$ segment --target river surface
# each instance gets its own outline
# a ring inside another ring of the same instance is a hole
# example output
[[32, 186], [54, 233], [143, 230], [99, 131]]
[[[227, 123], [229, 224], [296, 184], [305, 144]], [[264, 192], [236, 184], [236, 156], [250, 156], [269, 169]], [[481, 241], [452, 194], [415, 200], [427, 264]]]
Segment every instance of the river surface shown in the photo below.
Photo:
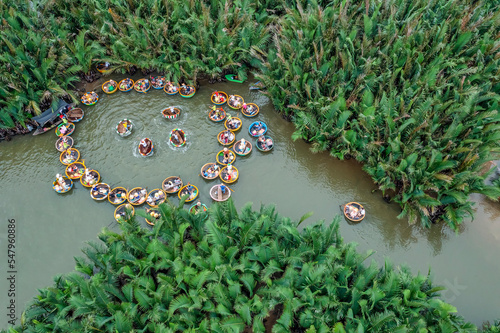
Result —
[[[102, 181], [112, 186], [158, 188], [167, 176], [177, 175], [197, 186], [203, 203], [212, 204], [208, 190], [220, 180], [207, 181], [198, 175], [203, 164], [215, 161], [216, 153], [222, 149], [216, 138], [224, 125], [208, 121], [207, 110], [211, 106], [210, 95], [215, 89], [240, 95], [246, 100], [260, 106], [260, 115], [252, 120], [224, 105], [226, 111], [243, 119], [243, 126], [236, 137], [251, 140], [255, 147], [248, 157], [238, 157], [234, 165], [240, 172], [240, 180], [229, 186], [234, 190], [232, 197], [237, 207], [251, 201], [255, 210], [262, 205], [274, 204], [282, 215], [297, 219], [311, 210], [315, 214], [302, 224], [307, 225], [320, 220], [331, 221], [340, 211], [339, 206], [350, 201], [358, 201], [365, 206], [368, 215], [361, 223], [353, 225], [341, 219], [341, 232], [345, 241], [358, 243], [360, 252], [372, 249], [377, 252], [366, 261], [375, 260], [382, 264], [387, 257], [397, 266], [408, 265], [414, 274], [432, 272], [434, 283], [447, 287], [441, 298], [457, 307], [458, 313], [477, 325], [500, 318], [500, 259], [500, 205], [474, 195], [476, 213], [474, 221], [466, 221], [457, 235], [441, 224], [426, 230], [396, 218], [400, 211], [398, 205], [385, 203], [370, 178], [356, 161], [339, 161], [325, 153], [312, 154], [306, 142], [290, 140], [295, 127], [277, 114], [268, 98], [259, 92], [249, 90], [248, 85], [229, 82], [210, 85], [204, 81], [194, 97], [190, 99], [167, 95], [161, 90], [150, 90], [146, 95], [133, 91], [105, 95], [100, 88], [101, 80], [89, 86], [100, 94], [100, 99], [95, 106], [82, 106], [86, 116], [77, 126], [72, 136], [87, 166], [100, 172]], [[74, 256], [82, 256], [81, 249], [87, 241], [97, 241], [96, 236], [103, 227], [119, 230], [113, 216], [115, 207], [108, 202], [98, 202], [91, 199], [88, 190], [77, 182], [71, 192], [61, 196], [52, 190], [52, 182], [56, 174], [64, 172], [65, 168], [59, 161], [59, 155], [54, 146], [56, 137], [53, 130], [42, 135], [16, 137], [10, 142], [0, 142], [0, 216], [0, 328], [7, 326], [7, 306], [14, 300], [18, 319], [25, 306], [36, 294], [38, 289], [53, 284], [52, 277], [74, 270]], [[255, 120], [265, 121], [275, 142], [275, 149], [267, 154], [258, 151], [248, 133], [248, 126]], [[8, 219], [15, 219], [15, 266], [10, 270], [7, 265], [9, 256], [7, 247]], [[168, 143], [169, 132], [177, 126], [187, 133], [187, 145], [176, 149]], [[139, 155], [137, 149], [140, 138], [150, 137], [155, 144], [154, 155], [146, 158]], [[116, 124], [125, 117], [134, 121], [133, 133], [124, 139], [115, 133]], [[164, 119], [160, 113], [162, 109], [171, 106], [181, 108], [181, 117], [172, 121]], [[6, 279], [15, 275], [15, 298], [8, 295], [10, 284]], [[177, 196], [169, 199], [177, 205]], [[125, 76], [112, 76], [118, 81]]]

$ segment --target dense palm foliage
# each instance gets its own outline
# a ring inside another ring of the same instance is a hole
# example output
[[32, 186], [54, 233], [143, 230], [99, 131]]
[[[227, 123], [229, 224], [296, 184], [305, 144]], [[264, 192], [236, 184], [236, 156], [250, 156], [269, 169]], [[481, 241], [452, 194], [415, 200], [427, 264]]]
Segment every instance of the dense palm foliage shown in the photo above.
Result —
[[245, 331], [262, 332], [271, 327], [274, 332], [362, 332], [414, 331], [425, 332], [470, 332], [476, 329], [454, 313], [455, 308], [436, 297], [441, 288], [433, 286], [428, 276], [421, 275], [413, 276], [407, 268], [394, 269], [388, 261], [380, 269], [376, 263], [364, 264], [371, 252], [359, 254], [353, 244], [344, 244], [339, 234], [337, 219], [328, 225], [318, 224], [299, 232], [296, 223], [277, 214], [273, 207], [263, 207], [258, 211], [252, 211], [250, 203], [239, 214], [230, 200], [225, 204], [212, 206], [208, 213], [195, 215], [166, 204], [160, 206], [162, 217], [152, 230], [142, 228], [137, 221], [123, 222], [121, 235], [106, 229], [98, 236], [102, 243], [93, 243], [84, 250], [86, 258], [76, 258], [76, 272], [57, 277], [53, 287], [42, 289], [32, 305], [24, 312], [22, 325], [10, 332], [240, 332]]

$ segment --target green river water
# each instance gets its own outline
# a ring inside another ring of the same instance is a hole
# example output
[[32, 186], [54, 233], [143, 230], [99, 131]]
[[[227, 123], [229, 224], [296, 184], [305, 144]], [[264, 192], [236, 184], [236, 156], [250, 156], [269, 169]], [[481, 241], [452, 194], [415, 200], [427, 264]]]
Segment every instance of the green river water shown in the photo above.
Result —
[[[289, 139], [295, 128], [276, 113], [267, 97], [258, 92], [249, 90], [247, 85], [228, 82], [210, 85], [204, 81], [194, 97], [190, 99], [167, 95], [161, 90], [150, 90], [146, 95], [131, 91], [105, 95], [100, 88], [101, 80], [87, 87], [97, 91], [101, 98], [95, 106], [83, 107], [85, 115], [72, 136], [87, 166], [100, 172], [103, 181], [113, 186], [159, 188], [166, 176], [177, 175], [197, 186], [203, 203], [212, 204], [208, 190], [220, 180], [207, 181], [199, 176], [201, 165], [215, 161], [215, 155], [222, 147], [215, 137], [223, 128], [222, 124], [209, 121], [206, 112], [211, 105], [209, 96], [215, 89], [242, 96], [247, 101], [260, 105], [260, 115], [252, 120], [241, 117], [241, 113], [224, 106], [226, 111], [243, 119], [243, 126], [235, 137], [251, 140], [255, 148], [248, 157], [238, 157], [234, 165], [240, 172], [240, 180], [229, 186], [234, 190], [232, 197], [237, 207], [251, 201], [256, 210], [263, 204], [274, 204], [281, 214], [297, 220], [305, 213], [314, 210], [314, 215], [302, 224], [306, 225], [324, 219], [327, 223], [340, 213], [339, 205], [356, 200], [365, 206], [368, 215], [361, 223], [353, 225], [341, 219], [341, 232], [345, 241], [358, 243], [360, 252], [372, 249], [377, 252], [367, 261], [376, 260], [381, 264], [387, 256], [397, 265], [409, 264], [414, 274], [432, 271], [434, 282], [447, 288], [441, 298], [457, 307], [459, 314], [476, 324], [500, 318], [500, 259], [500, 206], [479, 196], [473, 196], [476, 210], [474, 221], [466, 221], [457, 235], [441, 224], [428, 229], [408, 225], [407, 221], [396, 218], [400, 211], [397, 205], [385, 203], [370, 178], [356, 161], [340, 161], [325, 154], [312, 154], [307, 143]], [[115, 207], [108, 202], [96, 202], [90, 198], [89, 191], [77, 182], [70, 193], [61, 196], [52, 190], [52, 182], [56, 174], [64, 172], [65, 168], [59, 161], [59, 155], [54, 146], [56, 137], [53, 130], [43, 135], [15, 137], [11, 142], [0, 142], [0, 213], [0, 324], [0, 328], [8, 325], [8, 305], [14, 302], [18, 319], [25, 305], [34, 297], [38, 289], [52, 284], [52, 276], [74, 270], [74, 256], [79, 256], [86, 241], [93, 240], [103, 227], [119, 230], [113, 216]], [[267, 154], [258, 151], [248, 133], [248, 126], [255, 120], [265, 121], [275, 142], [275, 149]], [[8, 219], [15, 219], [15, 273], [9, 273], [8, 232]], [[177, 126], [187, 133], [186, 147], [174, 148], [168, 142], [168, 134]], [[123, 118], [133, 119], [134, 125], [133, 134], [123, 139], [116, 134], [115, 125]], [[155, 145], [154, 155], [146, 159], [138, 154], [137, 148], [140, 138], [150, 137]], [[171, 105], [182, 109], [179, 119], [170, 121], [163, 118], [160, 111]], [[10, 283], [7, 279], [14, 275], [15, 296], [9, 295]], [[178, 197], [170, 197], [171, 201], [178, 204]], [[113, 76], [117, 81], [125, 76]]]

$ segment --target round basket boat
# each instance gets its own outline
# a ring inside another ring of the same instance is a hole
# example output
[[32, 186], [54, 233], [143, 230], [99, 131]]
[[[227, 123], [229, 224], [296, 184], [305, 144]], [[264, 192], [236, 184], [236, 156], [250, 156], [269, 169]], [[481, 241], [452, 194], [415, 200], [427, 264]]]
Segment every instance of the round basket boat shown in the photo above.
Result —
[[226, 103], [228, 98], [228, 96], [225, 92], [221, 91], [217, 91], [213, 93], [212, 92], [211, 99], [212, 103], [216, 105], [222, 105]]
[[220, 202], [228, 200], [231, 195], [231, 191], [230, 190], [227, 186], [221, 184], [213, 186], [210, 190], [210, 195], [213, 200]]
[[84, 117], [84, 111], [80, 108], [73, 108], [67, 112], [65, 116], [68, 121], [72, 123], [76, 123], [81, 121]]
[[240, 118], [236, 117], [231, 117], [230, 119], [228, 116], [224, 124], [225, 128], [234, 132], [235, 132], [241, 129], [242, 125], [242, 121]]
[[61, 194], [64, 193], [65, 193], [72, 189], [73, 185], [73, 181], [67, 177], [63, 176], [62, 175], [63, 183], [60, 183], [57, 178], [53, 181], [53, 188], [56, 192]]
[[125, 78], [119, 82], [118, 87], [120, 91], [125, 92], [131, 91], [134, 87], [135, 82], [131, 79], [129, 78]]
[[80, 179], [83, 175], [85, 171], [85, 165], [81, 162], [76, 162], [69, 164], [66, 168], [65, 173], [68, 178], [73, 180]]
[[[192, 214], [196, 215], [202, 212], [206, 212], [208, 209], [208, 207], [204, 204], [202, 204], [199, 200], [197, 204], [195, 204], [189, 208], [189, 212]], [[199, 206], [198, 204], [199, 202]]]
[[128, 194], [127, 190], [125, 188], [121, 187], [117, 187], [113, 189], [112, 189], [109, 194], [108, 196], [108, 200], [111, 204], [115, 205], [119, 205], [123, 203], [127, 200]]
[[207, 163], [201, 167], [201, 176], [206, 179], [209, 180], [211, 180], [217, 178], [219, 174], [219, 166], [216, 164], [218, 163]]
[[219, 134], [217, 135], [217, 139], [220, 144], [225, 145], [231, 145], [235, 140], [235, 134], [230, 130], [226, 130], [219, 132]]
[[133, 125], [132, 121], [128, 119], [123, 119], [118, 123], [116, 127], [116, 131], [120, 136], [125, 137], [131, 134]]
[[[267, 152], [273, 149], [274, 145], [274, 143], [273, 139], [269, 136], [265, 135], [267, 136], [261, 136], [257, 141], [256, 145], [257, 149], [263, 152]], [[263, 138], [263, 140], [260, 139]]]
[[161, 189], [153, 189], [148, 195], [146, 201], [148, 205], [152, 207], [156, 207], [160, 204], [166, 201], [166, 193]]
[[258, 137], [265, 134], [267, 131], [267, 126], [264, 122], [260, 121], [255, 121], [257, 122], [253, 122], [249, 127], [249, 134], [253, 137]]
[[110, 73], [112, 70], [111, 65], [108, 63], [98, 63], [96, 66], [96, 70], [100, 73], [105, 74]]
[[186, 135], [184, 131], [180, 129], [176, 128], [171, 131], [169, 139], [170, 143], [175, 147], [181, 147], [185, 145], [186, 141]]
[[228, 99], [227, 103], [230, 108], [235, 109], [237, 110], [241, 108], [244, 102], [244, 99], [239, 95], [230, 95]]
[[98, 183], [100, 179], [100, 173], [95, 170], [89, 170], [87, 174], [84, 171], [84, 173], [80, 179], [81, 184], [86, 187], [92, 187], [93, 185]]
[[176, 95], [178, 92], [179, 94], [179, 86], [173, 83], [169, 82], [167, 82], [164, 87], [163, 89], [166, 94], [171, 95]]
[[155, 77], [151, 76], [150, 80], [153, 88], [158, 90], [163, 89], [166, 84], [166, 80], [164, 76], [159, 76]]
[[116, 92], [117, 90], [118, 84], [117, 82], [113, 80], [111, 80], [104, 82], [102, 85], [102, 90], [107, 94], [112, 94]]
[[239, 177], [239, 172], [237, 168], [233, 166], [231, 169], [230, 173], [227, 165], [221, 169], [219, 176], [222, 181], [229, 184], [237, 181]]
[[128, 203], [124, 203], [116, 208], [114, 214], [115, 220], [120, 223], [121, 223], [131, 218], [135, 215], [135, 210], [133, 206]]
[[162, 114], [164, 118], [172, 120], [176, 118], [180, 115], [181, 110], [178, 108], [173, 107], [169, 107], [162, 110]]
[[65, 165], [69, 165], [73, 163], [78, 161], [80, 157], [80, 155], [79, 151], [75, 148], [69, 148], [61, 153], [60, 156], [60, 162]]
[[343, 208], [344, 216], [349, 220], [353, 222], [359, 222], [363, 220], [366, 214], [363, 206], [360, 204], [356, 202], [350, 202], [343, 206]]
[[65, 124], [63, 123], [59, 124], [55, 130], [55, 132], [58, 137], [67, 136], [71, 135], [74, 131], [76, 127], [73, 123], [69, 122]]
[[179, 90], [179, 95], [183, 97], [184, 98], [190, 98], [194, 96], [196, 92], [196, 88], [194, 86], [190, 85], [184, 85], [186, 86], [182, 86]]
[[63, 136], [58, 138], [55, 144], [56, 149], [60, 152], [62, 152], [72, 147], [74, 143], [74, 141], [72, 137], [70, 136]]
[[89, 105], [88, 106], [96, 104], [99, 99], [99, 97], [97, 93], [93, 91], [85, 93], [81, 98], [81, 102], [85, 105]]
[[211, 121], [216, 122], [222, 122], [226, 117], [226, 112], [221, 108], [216, 108], [216, 110], [211, 109], [208, 116]]
[[165, 192], [169, 194], [173, 194], [179, 191], [179, 190], [183, 185], [182, 179], [179, 177], [175, 176], [171, 176], [167, 178], [162, 182], [162, 188]]
[[233, 150], [237, 155], [241, 156], [245, 156], [249, 154], [252, 150], [252, 146], [251, 142], [247, 140], [243, 141], [245, 139], [241, 139], [241, 140], [236, 141], [234, 145], [233, 146]]
[[92, 199], [99, 201], [105, 200], [108, 196], [110, 192], [110, 187], [108, 184], [104, 183], [99, 183], [94, 185], [90, 191], [90, 195]]
[[147, 196], [147, 191], [145, 188], [137, 187], [130, 190], [127, 197], [128, 202], [133, 205], [139, 205], [143, 204], [146, 200]]
[[222, 165], [226, 165], [230, 163], [234, 163], [236, 159], [236, 156], [232, 151], [228, 150], [228, 156], [226, 159], [224, 156], [224, 150], [220, 150], [216, 157], [217, 162]]
[[146, 93], [151, 87], [151, 85], [148, 79], [142, 78], [144, 79], [140, 79], [135, 82], [134, 87], [135, 90], [140, 93]]
[[[198, 188], [195, 186], [188, 183], [189, 184], [184, 186], [179, 190], [178, 194], [178, 198], [181, 199], [182, 199], [183, 196], [188, 195], [189, 195], [185, 202], [190, 202], [194, 200], [195, 200], [199, 193]], [[192, 187], [190, 191], [189, 189], [189, 185], [190, 186]]]
[[145, 217], [146, 224], [147, 223], [152, 226], [154, 226], [157, 221], [161, 219], [161, 215], [157, 208], [155, 209], [147, 207], [145, 209], [146, 215], [148, 215], [146, 219]]
[[[139, 152], [142, 156], [147, 157], [152, 155], [154, 151], [154, 145], [151, 139], [147, 138], [145, 138], [141, 140], [138, 146], [138, 148]], [[145, 145], [142, 144], [144, 143]]]
[[246, 106], [246, 110], [243, 106], [241, 110], [243, 116], [250, 118], [257, 116], [259, 112], [259, 107], [254, 103], [247, 103]]

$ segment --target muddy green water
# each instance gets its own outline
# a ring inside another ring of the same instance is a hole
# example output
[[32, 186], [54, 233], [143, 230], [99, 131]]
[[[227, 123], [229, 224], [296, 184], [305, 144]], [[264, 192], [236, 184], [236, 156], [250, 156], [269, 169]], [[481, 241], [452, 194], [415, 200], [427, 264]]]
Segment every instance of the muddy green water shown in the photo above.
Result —
[[[319, 220], [331, 221], [340, 211], [338, 206], [349, 201], [358, 201], [365, 205], [368, 215], [362, 223], [350, 225], [342, 218], [341, 229], [344, 240], [357, 242], [361, 251], [372, 249], [377, 252], [369, 259], [382, 263], [387, 256], [397, 265], [409, 265], [414, 273], [432, 271], [435, 283], [447, 287], [442, 298], [458, 308], [458, 313], [476, 324], [500, 318], [500, 259], [500, 206], [475, 195], [472, 199], [476, 202], [475, 220], [466, 222], [457, 236], [445, 226], [435, 226], [428, 230], [408, 225], [406, 220], [398, 220], [399, 207], [384, 203], [379, 192], [371, 193], [376, 187], [355, 161], [339, 161], [326, 154], [311, 154], [308, 143], [292, 142], [290, 138], [294, 128], [274, 111], [269, 100], [259, 92], [249, 91], [248, 84], [226, 83], [211, 85], [205, 82], [192, 99], [166, 95], [162, 90], [150, 90], [146, 95], [133, 92], [105, 95], [100, 89], [102, 80], [90, 86], [99, 92], [100, 100], [95, 106], [84, 107], [85, 117], [72, 135], [86, 165], [99, 171], [103, 181], [113, 186], [159, 188], [163, 179], [174, 174], [199, 187], [201, 201], [210, 205], [209, 189], [219, 180], [207, 181], [199, 176], [201, 165], [215, 160], [216, 153], [222, 149], [216, 139], [216, 134], [224, 128], [222, 124], [208, 121], [206, 110], [211, 106], [210, 95], [215, 89], [243, 96], [246, 102], [254, 102], [260, 106], [260, 115], [254, 119], [265, 121], [275, 142], [275, 149], [267, 154], [254, 149], [249, 156], [237, 159], [234, 165], [240, 172], [240, 180], [230, 186], [234, 191], [232, 196], [238, 208], [250, 201], [257, 210], [263, 204], [274, 204], [281, 214], [297, 220], [311, 210], [315, 214], [303, 224], [313, 223]], [[39, 288], [51, 285], [53, 276], [74, 270], [74, 256], [79, 256], [86, 241], [93, 240], [103, 227], [118, 229], [113, 217], [114, 207], [108, 202], [96, 202], [90, 198], [89, 191], [77, 182], [70, 193], [60, 196], [52, 190], [51, 184], [55, 174], [65, 171], [54, 145], [56, 138], [54, 131], [42, 135], [17, 137], [10, 142], [0, 142], [0, 269], [0, 327], [7, 327], [9, 303], [15, 300], [17, 318]], [[15, 297], [9, 297], [7, 238], [9, 219], [15, 219]], [[173, 148], [168, 142], [168, 135], [174, 127], [183, 128], [189, 141], [182, 149]], [[115, 133], [115, 125], [123, 118], [133, 119], [134, 125], [133, 134], [123, 139]], [[141, 157], [136, 148], [142, 137], [150, 137], [155, 145], [154, 156], [147, 158]], [[248, 135], [248, 127], [253, 120], [241, 117], [241, 113], [224, 106], [225, 111], [243, 118], [243, 127], [237, 134], [237, 139], [244, 138], [256, 142]], [[181, 116], [172, 122], [161, 117], [160, 110], [171, 105], [182, 109]], [[171, 201], [177, 204], [179, 199], [171, 196]]]

